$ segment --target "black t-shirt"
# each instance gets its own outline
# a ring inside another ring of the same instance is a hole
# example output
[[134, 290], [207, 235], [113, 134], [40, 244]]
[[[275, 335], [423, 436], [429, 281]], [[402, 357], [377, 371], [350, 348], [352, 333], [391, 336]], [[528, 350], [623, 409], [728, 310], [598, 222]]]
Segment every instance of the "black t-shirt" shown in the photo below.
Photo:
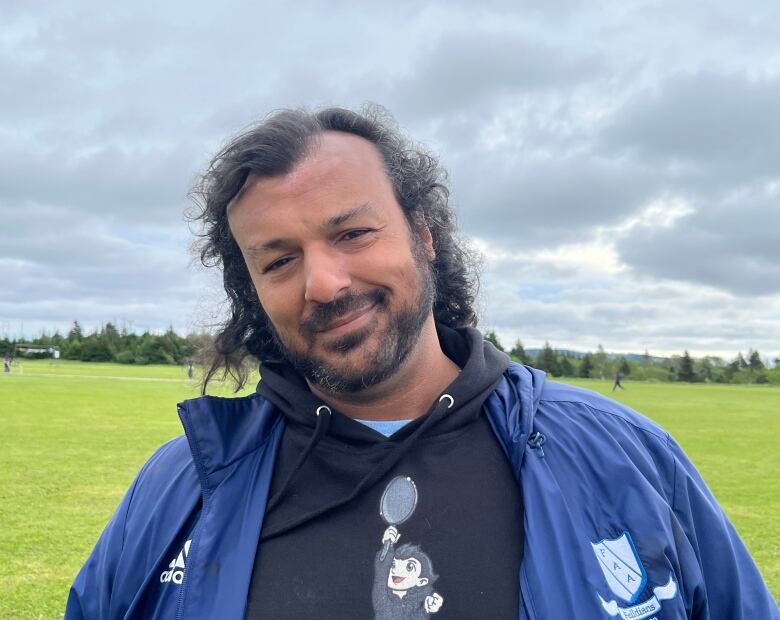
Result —
[[[419, 434], [403, 455], [379, 480], [349, 502], [291, 527], [286, 526], [338, 499], [349, 496], [364, 475], [395, 450], [425, 422], [424, 417], [413, 421], [388, 438], [334, 411], [330, 429], [311, 452], [279, 504], [265, 516], [248, 598], [246, 619], [288, 620], [304, 618], [338, 619], [465, 618], [517, 619], [519, 600], [519, 568], [523, 546], [522, 507], [519, 485], [482, 409], [485, 398], [492, 391], [506, 366], [506, 359], [482, 341], [476, 330], [439, 332], [444, 350], [463, 370], [447, 391], [456, 400], [451, 412]], [[272, 497], [281, 489], [313, 434], [312, 423], [300, 413], [316, 405], [316, 400], [295, 377], [264, 368], [265, 394], [286, 411], [288, 419], [271, 486]], [[416, 503], [405, 521], [394, 525], [392, 504], [383, 514], [379, 505], [389, 484], [398, 477], [410, 480], [405, 487], [413, 486]]]

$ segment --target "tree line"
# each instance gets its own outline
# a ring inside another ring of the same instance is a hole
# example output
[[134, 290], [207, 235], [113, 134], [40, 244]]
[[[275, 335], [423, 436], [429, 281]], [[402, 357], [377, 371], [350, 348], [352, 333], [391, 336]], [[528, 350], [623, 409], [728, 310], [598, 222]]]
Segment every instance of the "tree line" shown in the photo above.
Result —
[[[746, 356], [740, 353], [730, 362], [713, 356], [694, 359], [686, 350], [682, 355], [656, 359], [647, 352], [639, 359], [610, 355], [599, 345], [596, 351], [579, 354], [554, 349], [548, 341], [536, 355], [528, 355], [520, 339], [507, 351], [493, 331], [487, 331], [485, 338], [516, 361], [543, 370], [553, 377], [566, 377], [610, 379], [619, 373], [623, 378], [644, 381], [664, 381], [731, 383], [767, 383], [780, 384], [780, 359], [775, 359], [773, 368], [766, 367], [758, 350], [749, 350]], [[171, 328], [160, 334], [145, 332], [141, 334], [130, 333], [126, 328], [119, 330], [110, 322], [87, 334], [76, 320], [66, 336], [56, 332], [52, 335], [44, 334], [23, 343], [41, 348], [58, 347], [62, 359], [96, 362], [112, 362], [128, 364], [183, 364], [196, 358], [200, 352], [212, 343], [211, 335], [201, 333], [191, 333], [181, 337]], [[0, 338], [0, 354], [12, 353], [22, 341]], [[29, 357], [50, 357], [49, 353], [36, 353]]]
[[[66, 336], [56, 332], [52, 335], [44, 334], [30, 340], [11, 340], [7, 338], [0, 339], [0, 353], [8, 352], [13, 354], [19, 344], [33, 345], [40, 348], [56, 347], [60, 352], [60, 358], [92, 362], [114, 362], [128, 364], [183, 364], [195, 357], [204, 346], [208, 345], [212, 338], [206, 334], [189, 334], [183, 337], [177, 334], [172, 327], [161, 334], [154, 334], [147, 331], [141, 334], [130, 333], [127, 329], [118, 330], [110, 321], [87, 335], [78, 321], [74, 321], [73, 325]], [[33, 353], [27, 357], [39, 358], [52, 357], [47, 353]]]
[[528, 355], [520, 339], [508, 351], [500, 343], [494, 331], [485, 333], [485, 338], [516, 361], [543, 370], [554, 377], [565, 377], [611, 379], [618, 373], [623, 377], [641, 381], [731, 383], [765, 383], [780, 384], [780, 358], [774, 360], [774, 366], [768, 369], [757, 350], [750, 350], [746, 356], [740, 352], [731, 362], [713, 355], [694, 359], [686, 349], [683, 354], [664, 358], [654, 358], [647, 352], [639, 359], [610, 355], [599, 345], [596, 351], [578, 354], [555, 350], [548, 341], [536, 355]]

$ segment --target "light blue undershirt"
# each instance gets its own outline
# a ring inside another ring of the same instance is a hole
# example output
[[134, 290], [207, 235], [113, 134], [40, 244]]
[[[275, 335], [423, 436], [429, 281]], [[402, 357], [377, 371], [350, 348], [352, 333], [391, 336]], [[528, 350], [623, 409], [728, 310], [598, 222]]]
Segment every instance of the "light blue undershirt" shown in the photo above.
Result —
[[355, 420], [378, 432], [386, 437], [389, 437], [412, 420], [404, 420], [378, 421], [357, 419]]

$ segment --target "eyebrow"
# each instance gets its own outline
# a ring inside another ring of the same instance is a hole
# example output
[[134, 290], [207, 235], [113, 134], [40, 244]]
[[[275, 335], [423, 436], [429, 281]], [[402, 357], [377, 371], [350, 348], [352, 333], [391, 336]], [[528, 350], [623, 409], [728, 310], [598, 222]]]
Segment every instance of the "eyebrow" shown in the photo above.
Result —
[[[328, 218], [320, 227], [321, 232], [327, 232], [346, 223], [351, 220], [361, 215], [372, 214], [376, 213], [374, 206], [369, 203], [363, 203], [344, 212]], [[275, 251], [289, 247], [295, 241], [291, 238], [276, 238], [256, 245], [254, 244], [247, 247], [246, 252], [250, 254], [255, 255], [265, 252]]]
[[347, 211], [328, 219], [321, 228], [323, 230], [331, 229], [339, 226], [360, 215], [369, 214], [373, 214], [375, 211], [374, 207], [369, 203], [364, 203]]

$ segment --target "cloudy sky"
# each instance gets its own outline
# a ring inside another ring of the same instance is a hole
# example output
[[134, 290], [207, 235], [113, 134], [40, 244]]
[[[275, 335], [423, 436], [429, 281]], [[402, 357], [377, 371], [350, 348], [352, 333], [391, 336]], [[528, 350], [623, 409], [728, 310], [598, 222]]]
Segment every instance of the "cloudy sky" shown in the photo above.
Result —
[[387, 107], [406, 131], [440, 155], [451, 176], [452, 196], [464, 233], [484, 254], [481, 327], [496, 330], [502, 341], [590, 350], [600, 344], [611, 351], [734, 355], [753, 346], [772, 359], [780, 353], [780, 5], [773, 0], [685, 2], [448, 1], [244, 3], [138, 2], [108, 5], [75, 0], [67, 3], [34, 1], [3, 6], [0, 47], [0, 335], [29, 335], [67, 328], [77, 318], [90, 330], [109, 320], [133, 330], [195, 329], [219, 316], [219, 279], [198, 269], [187, 249], [192, 237], [181, 213], [188, 207], [186, 192], [210, 156], [227, 137], [278, 107], [377, 102]]

